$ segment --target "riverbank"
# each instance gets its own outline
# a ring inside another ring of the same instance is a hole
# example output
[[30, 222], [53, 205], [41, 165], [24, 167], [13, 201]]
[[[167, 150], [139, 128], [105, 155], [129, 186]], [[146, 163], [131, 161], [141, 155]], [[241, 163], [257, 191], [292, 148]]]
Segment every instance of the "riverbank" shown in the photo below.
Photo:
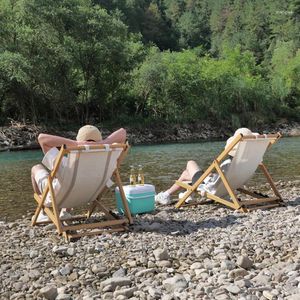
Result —
[[82, 238], [72, 243], [67, 243], [56, 235], [51, 225], [43, 227], [30, 227], [30, 216], [14, 222], [0, 223], [0, 243], [1, 247], [0, 268], [0, 299], [56, 299], [82, 299], [130, 299], [134, 300], [143, 299], [215, 299], [219, 300], [230, 299], [250, 300], [267, 299], [284, 299], [293, 300], [300, 299], [300, 246], [299, 242], [300, 214], [300, 181], [276, 183], [286, 203], [286, 206], [268, 210], [259, 210], [246, 214], [237, 213], [215, 204], [177, 210], [171, 206], [158, 208], [154, 213], [137, 216], [133, 225], [128, 232], [117, 234], [106, 234], [99, 236]]
[[[129, 143], [132, 145], [145, 144], [152, 144], [174, 142], [188, 142], [206, 140], [223, 140], [230, 136], [234, 131], [234, 129], [228, 128], [222, 128], [212, 125], [204, 123], [197, 123], [193, 124], [171, 124], [154, 124], [145, 128], [137, 127], [125, 127], [127, 131]], [[4, 127], [0, 127], [0, 151], [15, 150], [38, 149], [37, 137], [41, 132], [58, 135], [69, 138], [75, 139], [76, 135], [76, 131], [68, 131], [57, 128], [22, 124], [15, 122], [10, 126]], [[300, 136], [300, 123], [292, 123], [278, 122], [278, 124], [261, 126], [260, 128], [252, 128], [253, 131], [264, 133], [270, 133], [279, 132], [284, 136]], [[99, 126], [105, 138], [107, 136], [113, 131], [118, 128], [114, 128], [108, 130]]]

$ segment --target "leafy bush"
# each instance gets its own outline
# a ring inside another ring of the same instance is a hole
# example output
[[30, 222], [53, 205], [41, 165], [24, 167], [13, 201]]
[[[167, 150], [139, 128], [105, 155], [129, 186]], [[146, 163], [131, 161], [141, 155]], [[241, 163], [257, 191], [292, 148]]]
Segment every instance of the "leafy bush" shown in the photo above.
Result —
[[250, 52], [241, 52], [239, 47], [232, 49], [227, 49], [221, 59], [215, 59], [208, 56], [199, 58], [193, 51], [188, 50], [178, 53], [152, 51], [142, 65], [134, 73], [134, 95], [138, 99], [138, 103], [151, 113], [159, 118], [164, 118], [169, 121], [179, 121], [208, 120], [222, 124], [229, 123], [236, 127], [250, 123], [255, 126], [260, 120], [270, 120], [273, 103], [269, 96], [269, 85], [260, 74], [260, 68], [256, 66], [255, 59]]

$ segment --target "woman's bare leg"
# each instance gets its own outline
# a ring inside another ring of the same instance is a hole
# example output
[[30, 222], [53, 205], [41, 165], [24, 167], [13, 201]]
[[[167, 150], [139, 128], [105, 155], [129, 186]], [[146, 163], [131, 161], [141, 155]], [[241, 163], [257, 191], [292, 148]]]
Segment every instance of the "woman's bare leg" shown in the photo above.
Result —
[[[188, 161], [187, 163], [186, 170], [183, 171], [181, 175], [178, 179], [178, 181], [191, 181], [194, 174], [199, 171], [201, 170], [195, 161]], [[175, 183], [165, 192], [169, 193], [171, 195], [176, 192], [183, 188], [181, 187]]]
[[35, 179], [35, 175], [36, 175], [38, 171], [42, 170], [46, 170], [45, 169], [42, 164], [38, 164], [34, 166], [33, 166], [31, 170], [31, 178], [33, 189], [35, 193], [40, 194], [43, 192], [41, 191], [40, 191], [36, 181]]
[[[40, 191], [40, 190], [37, 183], [35, 179], [36, 173], [42, 170], [45, 171], [45, 167], [43, 165], [39, 164], [34, 166], [33, 166], [31, 170], [31, 179], [34, 192], [38, 194], [39, 195], [41, 195], [42, 191]], [[69, 212], [73, 209], [67, 208], [69, 209], [63, 208], [64, 211]]]

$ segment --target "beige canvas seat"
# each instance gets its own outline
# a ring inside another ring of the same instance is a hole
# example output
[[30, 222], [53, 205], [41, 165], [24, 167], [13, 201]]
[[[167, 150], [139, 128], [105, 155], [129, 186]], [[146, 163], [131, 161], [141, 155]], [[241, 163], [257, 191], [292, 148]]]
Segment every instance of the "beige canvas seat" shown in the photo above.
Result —
[[[104, 231], [120, 231], [126, 229], [126, 225], [132, 223], [132, 219], [124, 193], [119, 172], [119, 166], [125, 155], [128, 150], [128, 145], [124, 144], [113, 144], [111, 145], [102, 145], [84, 146], [68, 148], [61, 147], [53, 169], [49, 176], [47, 185], [42, 195], [34, 194], [34, 197], [38, 205], [32, 220], [32, 225], [36, 225], [39, 213], [43, 209], [49, 218], [55, 225], [59, 234], [63, 234], [67, 239], [84, 235], [98, 234]], [[125, 216], [121, 220], [101, 203], [101, 197], [108, 189], [107, 185], [113, 175], [118, 188], [119, 187], [125, 211]], [[59, 217], [62, 208], [79, 208], [86, 207], [88, 212], [85, 216], [73, 217], [67, 220], [61, 221]], [[91, 215], [95, 210], [98, 206], [104, 213], [108, 220], [99, 222], [90, 222]], [[58, 190], [55, 190], [53, 183], [57, 175], [61, 186]], [[51, 198], [50, 204], [46, 200], [49, 191]], [[61, 172], [58, 171], [62, 163], [64, 160], [64, 166]], [[85, 223], [77, 221], [84, 219]]]
[[[176, 183], [187, 190], [183, 197], [177, 202], [176, 207], [178, 208], [185, 204], [185, 201], [192, 193], [197, 192], [208, 199], [218, 202], [236, 210], [247, 211], [258, 208], [269, 208], [281, 205], [282, 199], [267, 169], [263, 163], [263, 157], [268, 148], [280, 138], [280, 133], [269, 135], [258, 135], [244, 136], [240, 134], [235, 138], [232, 141], [229, 145], [214, 161], [202, 175], [196, 183], [191, 186], [184, 182], [177, 181]], [[258, 167], [261, 169], [269, 184], [274, 193], [274, 197], [268, 197], [260, 193], [247, 190], [242, 187], [253, 177]], [[235, 154], [225, 174], [222, 171], [220, 166], [223, 161], [227, 158], [229, 153], [232, 149], [236, 149]], [[213, 185], [209, 186], [205, 184], [205, 180], [212, 172], [215, 172], [219, 175]], [[255, 199], [242, 200], [237, 196], [237, 192], [253, 197]]]

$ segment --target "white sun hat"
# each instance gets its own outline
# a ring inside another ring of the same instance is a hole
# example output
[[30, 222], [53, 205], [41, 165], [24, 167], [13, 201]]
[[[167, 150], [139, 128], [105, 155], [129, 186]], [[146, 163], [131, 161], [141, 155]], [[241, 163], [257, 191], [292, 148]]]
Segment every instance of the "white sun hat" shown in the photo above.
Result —
[[79, 129], [76, 139], [78, 141], [93, 141], [98, 142], [102, 140], [102, 136], [101, 133], [98, 128], [92, 125], [85, 125]]
[[[237, 135], [242, 134], [244, 136], [254, 135], [250, 129], [246, 128], [240, 128], [236, 130], [233, 136], [229, 138], [226, 142], [225, 148], [225, 150]], [[228, 154], [233, 157], [234, 157], [235, 154], [238, 146], [238, 144], [236, 144], [233, 148]]]

